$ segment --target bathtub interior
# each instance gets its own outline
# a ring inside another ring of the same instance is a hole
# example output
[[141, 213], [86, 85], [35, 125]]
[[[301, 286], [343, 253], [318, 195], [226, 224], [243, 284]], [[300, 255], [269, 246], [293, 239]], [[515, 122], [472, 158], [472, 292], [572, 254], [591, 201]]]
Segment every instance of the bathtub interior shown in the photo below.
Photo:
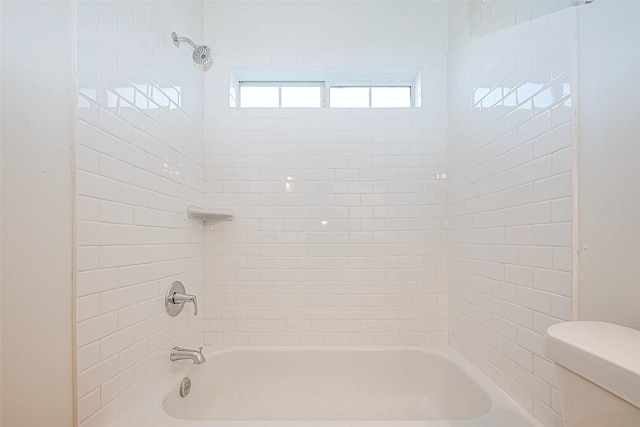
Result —
[[441, 355], [424, 351], [398, 350], [240, 350], [212, 355], [206, 364], [191, 369], [192, 390], [186, 398], [180, 397], [177, 384], [163, 401], [164, 410], [172, 417], [188, 420], [361, 420], [450, 420], [473, 419], [485, 415], [491, 408], [490, 396], [459, 366]]

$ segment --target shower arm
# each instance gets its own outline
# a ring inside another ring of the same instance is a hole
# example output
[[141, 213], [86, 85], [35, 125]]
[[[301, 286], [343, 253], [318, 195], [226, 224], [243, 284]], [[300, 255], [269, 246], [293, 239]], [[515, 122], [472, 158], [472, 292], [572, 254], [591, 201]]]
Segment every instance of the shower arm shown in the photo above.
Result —
[[173, 33], [173, 41], [175, 46], [179, 48], [180, 42], [184, 42], [188, 44], [194, 49], [198, 46], [190, 39], [186, 37], [179, 37]]

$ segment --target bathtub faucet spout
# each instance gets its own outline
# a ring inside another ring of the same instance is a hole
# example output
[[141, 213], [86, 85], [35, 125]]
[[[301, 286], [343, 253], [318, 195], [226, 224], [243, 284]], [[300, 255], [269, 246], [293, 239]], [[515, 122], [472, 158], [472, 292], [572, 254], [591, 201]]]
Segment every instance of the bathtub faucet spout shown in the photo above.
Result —
[[202, 347], [197, 350], [188, 349], [175, 346], [172, 350], [170, 356], [170, 360], [173, 361], [188, 359], [193, 361], [194, 364], [201, 364], [207, 361], [202, 353]]

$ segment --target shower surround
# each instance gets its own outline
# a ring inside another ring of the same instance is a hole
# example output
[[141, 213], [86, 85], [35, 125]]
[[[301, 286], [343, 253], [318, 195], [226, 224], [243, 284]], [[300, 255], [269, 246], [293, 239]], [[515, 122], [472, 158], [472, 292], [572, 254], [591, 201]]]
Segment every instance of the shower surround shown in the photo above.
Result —
[[[367, 4], [367, 14], [358, 2], [274, 2], [206, 2], [205, 39], [213, 44], [216, 65], [206, 74], [206, 203], [211, 206], [233, 209], [236, 215], [233, 222], [212, 224], [206, 236], [205, 343], [219, 345], [415, 345], [447, 342], [446, 239], [446, 31], [447, 7], [445, 3], [375, 2]], [[229, 69], [240, 68], [345, 68], [422, 67], [423, 109], [253, 109], [229, 108]], [[389, 31], [379, 32], [379, 23], [386, 22]]]
[[171, 31], [192, 35], [197, 41], [203, 39], [202, 2], [108, 2], [80, 1], [78, 5], [78, 54], [79, 82], [77, 136], [77, 327], [78, 417], [81, 426], [105, 426], [170, 372], [169, 352], [172, 346], [197, 347], [202, 342], [201, 317], [193, 317], [189, 308], [176, 318], [169, 317], [164, 309], [164, 295], [173, 280], [182, 280], [188, 292], [202, 296], [204, 240], [201, 223], [186, 218], [187, 204], [201, 204], [203, 188], [203, 74], [194, 70], [189, 49], [176, 49], [171, 39]]
[[[546, 426], [560, 425], [557, 391], [550, 363], [542, 356], [541, 333], [548, 324], [571, 318], [571, 14], [566, 11], [548, 15], [521, 2], [494, 2], [471, 5], [455, 2], [358, 2], [101, 2], [79, 1], [79, 90], [77, 135], [77, 316], [79, 421], [82, 427], [108, 425], [171, 371], [169, 356], [171, 346], [226, 345], [418, 345], [450, 342]], [[423, 108], [394, 110], [257, 110], [229, 108], [229, 68], [358, 68], [421, 67]], [[163, 295], [172, 280], [181, 280], [202, 304], [202, 316], [192, 317], [189, 308], [174, 319], [164, 313]], [[209, 45], [213, 51], [213, 67], [205, 73], [193, 66], [188, 50], [173, 47], [171, 31]], [[187, 204], [233, 209], [234, 221], [203, 224], [185, 216]]]
[[543, 338], [547, 327], [554, 323], [572, 319], [573, 199], [572, 103], [575, 8], [551, 12], [567, 2], [498, 2], [491, 4], [453, 2], [450, 6], [449, 101], [449, 254], [450, 342], [545, 426], [562, 426], [560, 403], [553, 364], [544, 356]]

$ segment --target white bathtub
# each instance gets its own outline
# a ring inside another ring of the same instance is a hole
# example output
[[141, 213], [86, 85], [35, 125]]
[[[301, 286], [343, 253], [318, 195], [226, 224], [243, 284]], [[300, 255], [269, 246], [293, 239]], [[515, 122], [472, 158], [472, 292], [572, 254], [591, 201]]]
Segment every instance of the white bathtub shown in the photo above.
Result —
[[[451, 348], [444, 346], [430, 349], [402, 348], [364, 349], [330, 348], [240, 348], [206, 352], [207, 363], [196, 366], [187, 361], [175, 362], [180, 367], [148, 395], [119, 418], [113, 427], [304, 427], [533, 427], [539, 425], [494, 385]], [[179, 383], [187, 376], [192, 380], [191, 392], [185, 399], [179, 396]]]

